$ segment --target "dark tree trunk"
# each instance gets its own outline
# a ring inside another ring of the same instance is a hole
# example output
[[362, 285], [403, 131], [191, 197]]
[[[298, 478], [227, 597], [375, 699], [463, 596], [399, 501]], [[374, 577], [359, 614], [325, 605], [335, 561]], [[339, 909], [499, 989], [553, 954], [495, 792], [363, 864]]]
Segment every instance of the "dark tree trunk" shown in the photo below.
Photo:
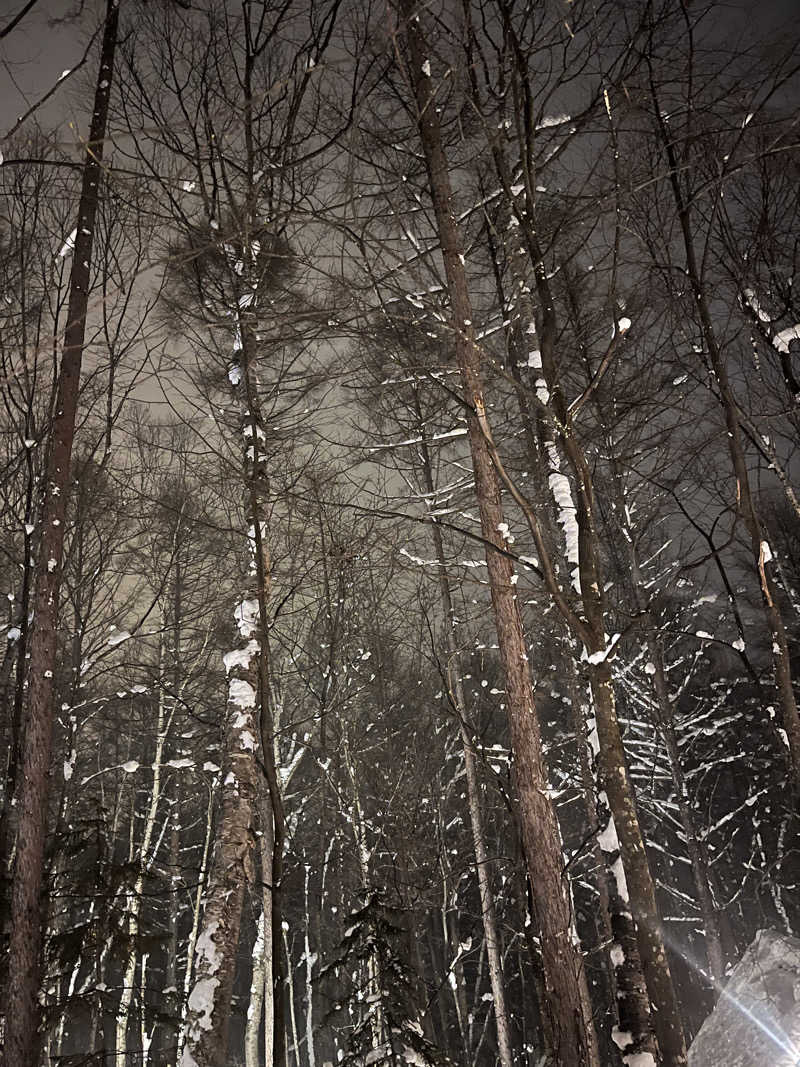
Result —
[[119, 9], [118, 0], [108, 0], [97, 84], [86, 155], [74, 247], [67, 318], [51, 436], [43, 506], [41, 512], [42, 530], [34, 607], [34, 623], [29, 671], [30, 693], [17, 792], [19, 814], [16, 863], [13, 877], [8, 972], [15, 977], [8, 988], [5, 1050], [5, 1067], [20, 1067], [36, 1062], [42, 934], [41, 898], [49, 792], [49, 776], [53, 728], [53, 695], [59, 598], [65, 522], [90, 283], [90, 269], [102, 171], [102, 159], [116, 45]]
[[778, 745], [786, 750], [789, 775], [795, 799], [800, 792], [800, 718], [794, 693], [789, 644], [773, 575], [772, 552], [765, 538], [762, 520], [753, 492], [743, 439], [739, 405], [729, 377], [724, 353], [720, 345], [712, 316], [702, 268], [697, 256], [691, 211], [692, 196], [682, 188], [680, 174], [684, 169], [659, 107], [657, 90], [651, 74], [651, 88], [657, 125], [667, 157], [671, 186], [686, 258], [686, 270], [697, 309], [710, 372], [716, 384], [725, 419], [727, 444], [736, 482], [736, 514], [741, 520], [749, 537], [754, 568], [757, 575], [764, 614], [770, 634], [776, 685], [781, 712], [781, 723], [785, 736], [785, 747], [779, 732], [775, 730]]
[[503, 552], [503, 539], [499, 529], [503, 519], [499, 483], [484, 433], [485, 412], [479, 353], [475, 344], [470, 301], [459, 233], [451, 205], [451, 186], [434, 99], [424, 41], [413, 0], [399, 0], [408, 50], [408, 71], [415, 92], [419, 125], [451, 302], [455, 349], [470, 415], [468, 421], [475, 484], [481, 520], [500, 655], [503, 667], [519, 797], [522, 838], [540, 931], [546, 998], [543, 1010], [548, 1015], [553, 1037], [555, 1063], [563, 1067], [590, 1067], [599, 1061], [580, 946], [574, 943], [570, 901], [564, 874], [558, 823], [548, 792], [539, 727], [535, 711], [526, 642], [513, 577], [513, 564]]

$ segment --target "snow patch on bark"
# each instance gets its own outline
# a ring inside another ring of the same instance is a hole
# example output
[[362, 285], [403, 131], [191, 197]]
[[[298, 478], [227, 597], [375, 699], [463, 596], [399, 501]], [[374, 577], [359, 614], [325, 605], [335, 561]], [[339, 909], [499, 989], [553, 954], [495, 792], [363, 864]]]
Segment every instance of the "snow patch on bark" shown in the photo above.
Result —
[[259, 606], [257, 600], [249, 600], [245, 599], [234, 609], [234, 616], [241, 636], [246, 639], [250, 639], [256, 631], [259, 613]]
[[254, 689], [250, 683], [242, 679], [238, 679], [234, 678], [229, 681], [229, 702], [237, 707], [245, 709], [256, 707], [256, 694]]
[[212, 1016], [214, 1008], [214, 998], [216, 990], [220, 983], [215, 976], [198, 980], [193, 988], [188, 1000], [188, 1007], [196, 1016], [196, 1024], [192, 1028], [195, 1040], [199, 1030], [210, 1030], [212, 1026]]
[[198, 961], [202, 961], [207, 963], [212, 973], [218, 969], [220, 961], [218, 950], [213, 940], [213, 936], [216, 932], [219, 926], [219, 922], [215, 920], [208, 924], [198, 938], [196, 946], [196, 954]]
[[789, 346], [792, 340], [800, 340], [800, 323], [795, 325], [777, 333], [773, 338], [772, 343], [775, 349], [782, 354], [789, 354], [790, 350]]
[[223, 655], [223, 663], [228, 674], [235, 668], [239, 668], [247, 670], [253, 657], [260, 651], [260, 646], [258, 642], [254, 640], [250, 640], [244, 648], [233, 650]]

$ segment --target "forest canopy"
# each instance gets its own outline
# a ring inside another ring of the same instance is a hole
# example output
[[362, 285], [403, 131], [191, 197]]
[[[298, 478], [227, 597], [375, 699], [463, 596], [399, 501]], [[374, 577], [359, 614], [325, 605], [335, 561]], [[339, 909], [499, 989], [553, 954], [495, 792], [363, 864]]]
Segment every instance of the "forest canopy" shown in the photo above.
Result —
[[[799, 56], [797, 32], [720, 3], [614, 0], [100, 0], [57, 13], [33, 0], [2, 16], [0, 46], [15, 56], [63, 32], [79, 43], [80, 63], [58, 76], [42, 58], [19, 64], [26, 105], [0, 129], [0, 636], [0, 1046], [5, 1064], [134, 1067], [513, 1067], [686, 1067], [689, 1046], [757, 932], [798, 934], [800, 533]], [[800, 1054], [775, 1017], [756, 1023], [779, 1057]], [[84, 117], [65, 140], [66, 108]]]

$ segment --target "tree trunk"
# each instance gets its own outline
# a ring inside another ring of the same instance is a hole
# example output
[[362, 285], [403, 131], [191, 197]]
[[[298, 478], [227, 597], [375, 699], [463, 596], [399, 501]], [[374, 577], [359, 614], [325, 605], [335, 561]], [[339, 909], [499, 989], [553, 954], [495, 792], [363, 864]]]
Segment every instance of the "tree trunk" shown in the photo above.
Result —
[[752, 488], [743, 441], [739, 408], [728, 374], [724, 355], [719, 344], [695, 247], [691, 216], [691, 197], [684, 196], [679, 177], [681, 170], [673, 139], [666, 127], [659, 105], [655, 84], [650, 81], [657, 122], [667, 156], [671, 185], [682, 236], [686, 261], [686, 270], [697, 309], [711, 372], [717, 384], [727, 432], [726, 439], [736, 482], [736, 511], [749, 535], [753, 564], [758, 580], [763, 609], [770, 634], [776, 685], [779, 698], [783, 736], [778, 731], [778, 740], [787, 751], [790, 778], [795, 798], [800, 794], [800, 719], [794, 693], [788, 640], [772, 572], [773, 554], [764, 536], [763, 526]]
[[184, 975], [178, 1053], [180, 1063], [184, 1063], [183, 1055], [186, 1039], [188, 1016], [188, 1001], [194, 985], [194, 972], [195, 952], [200, 926], [203, 898], [208, 875], [209, 858], [213, 833], [213, 816], [215, 789], [218, 779], [209, 787], [203, 850], [192, 912], [192, 921], [187, 944], [186, 967]]
[[[431, 527], [438, 569], [441, 606], [445, 624], [449, 690], [459, 725], [464, 758], [467, 796], [483, 925], [485, 937], [499, 1056], [501, 1067], [512, 1067], [513, 1059], [508, 1013], [506, 1008], [500, 944], [491, 879], [491, 868], [486, 840], [476, 756], [467, 711], [455, 630], [456, 624], [446, 569], [446, 561], [441, 530], [434, 520]], [[434, 486], [430, 456], [420, 409], [417, 403], [417, 414], [421, 436], [420, 453], [423, 465], [423, 482], [429, 501], [433, 502]]]
[[470, 300], [459, 232], [453, 213], [450, 182], [422, 33], [414, 0], [400, 0], [404, 34], [408, 49], [408, 70], [416, 98], [420, 135], [427, 168], [451, 302], [455, 348], [469, 414], [468, 426], [476, 488], [500, 652], [506, 681], [506, 692], [518, 788], [523, 843], [541, 931], [543, 963], [548, 1004], [543, 1006], [550, 1017], [556, 1063], [565, 1067], [598, 1064], [598, 1053], [580, 946], [576, 945], [569, 898], [564, 881], [559, 827], [550, 798], [535, 707], [526, 646], [511, 562], [502, 552], [504, 544], [500, 525], [503, 519], [499, 484], [481, 424], [485, 417], [479, 353], [475, 343]]
[[314, 1033], [313, 1002], [314, 985], [313, 980], [313, 969], [317, 956], [311, 953], [309, 934], [310, 914], [309, 887], [310, 868], [307, 864], [305, 868], [304, 891], [305, 919], [304, 930], [304, 955], [306, 986], [306, 1008], [305, 1017], [306, 1039], [306, 1050], [308, 1062], [308, 1067], [316, 1067], [316, 1054]]
[[252, 639], [253, 627], [245, 600], [237, 612], [241, 634], [247, 645], [225, 656], [229, 677], [229, 690], [223, 745], [222, 780], [222, 801], [209, 873], [201, 931], [196, 942], [193, 984], [188, 1000], [186, 1038], [180, 1067], [221, 1067], [228, 1062], [227, 1037], [245, 890], [254, 882], [254, 817], [258, 786], [256, 759], [258, 729], [256, 718], [259, 645]]
[[[626, 1013], [631, 1047], [628, 1054], [655, 1057], [654, 1033], [663, 1062], [670, 1067], [684, 1067], [687, 1057], [681, 1017], [663, 939], [655, 893], [618, 722], [604, 626], [606, 611], [591, 469], [573, 429], [572, 420], [556, 372], [555, 348], [557, 333], [555, 305], [537, 235], [534, 194], [530, 173], [526, 171], [525, 211], [514, 210], [529, 255], [541, 311], [538, 361], [542, 378], [536, 384], [540, 401], [551, 409], [559, 441], [571, 469], [576, 489], [573, 537], [577, 537], [578, 587], [584, 616], [578, 617], [556, 580], [549, 560], [543, 568], [546, 584], [567, 625], [586, 648], [591, 664], [590, 680], [596, 727], [596, 748], [601, 786], [610, 810], [606, 825], [598, 839], [618, 891], [609, 880], [612, 928], [620, 946], [614, 961], [619, 989], [624, 995], [619, 1014]], [[506, 473], [487, 429], [486, 434], [504, 481], [524, 511], [544, 565], [548, 553], [534, 509]], [[495, 158], [506, 195], [513, 199], [504, 162], [497, 152]], [[554, 469], [558, 476], [558, 454], [554, 440], [549, 446], [555, 458]], [[618, 343], [619, 331], [615, 329], [614, 343]], [[635, 939], [628, 906], [635, 924]]]
[[[138, 935], [145, 877], [155, 859], [158, 841], [151, 855], [151, 847], [161, 795], [162, 771], [164, 750], [172, 718], [166, 707], [163, 679], [164, 640], [162, 635], [159, 650], [159, 671], [160, 681], [156, 744], [153, 765], [153, 780], [141, 844], [132, 851], [139, 856], [139, 864], [134, 883], [129, 892], [125, 910], [126, 932], [128, 947], [122, 973], [122, 988], [116, 1016], [116, 1038], [115, 1045], [117, 1062], [122, 1067], [127, 1063], [127, 1035], [137, 964], [139, 957]], [[135, 823], [135, 807], [132, 813], [132, 824]]]
[[41, 893], [49, 792], [49, 776], [53, 728], [53, 679], [56, 663], [59, 589], [61, 581], [64, 533], [86, 321], [92, 255], [106, 125], [116, 45], [119, 8], [117, 0], [108, 0], [95, 98], [85, 161], [74, 248], [69, 300], [42, 511], [42, 532], [34, 607], [34, 625], [29, 672], [30, 696], [18, 784], [18, 842], [12, 892], [8, 973], [14, 977], [8, 988], [4, 1063], [9, 1067], [33, 1064], [36, 1060], [42, 932], [41, 925]]
[[[263, 1063], [273, 1064], [274, 1022], [273, 976], [273, 936], [272, 893], [274, 834], [273, 817], [269, 797], [264, 797], [263, 790], [259, 805], [261, 892], [261, 912], [258, 924], [256, 942], [253, 949], [253, 964], [245, 1039], [245, 1053], [246, 1067], [259, 1067]], [[262, 1033], [265, 1048], [263, 1060], [260, 1051]]]

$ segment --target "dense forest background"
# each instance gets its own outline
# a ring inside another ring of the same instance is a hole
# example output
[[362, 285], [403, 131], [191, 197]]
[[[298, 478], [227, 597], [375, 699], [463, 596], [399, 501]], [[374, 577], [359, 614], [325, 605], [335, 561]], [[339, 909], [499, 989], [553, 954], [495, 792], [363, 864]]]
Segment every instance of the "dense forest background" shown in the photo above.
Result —
[[[798, 37], [737, 20], [720, 4], [643, 0], [110, 0], [69, 11], [65, 24], [86, 43], [80, 66], [60, 76], [43, 70], [28, 111], [0, 133], [0, 582], [5, 600], [0, 661], [2, 1017], [5, 1064], [296, 1067], [391, 1064], [676, 1067], [740, 955], [760, 928], [798, 931], [800, 505], [797, 494], [800, 381]], [[71, 144], [47, 125], [62, 98], [87, 116]], [[25, 34], [30, 3], [2, 19], [0, 47]]]

